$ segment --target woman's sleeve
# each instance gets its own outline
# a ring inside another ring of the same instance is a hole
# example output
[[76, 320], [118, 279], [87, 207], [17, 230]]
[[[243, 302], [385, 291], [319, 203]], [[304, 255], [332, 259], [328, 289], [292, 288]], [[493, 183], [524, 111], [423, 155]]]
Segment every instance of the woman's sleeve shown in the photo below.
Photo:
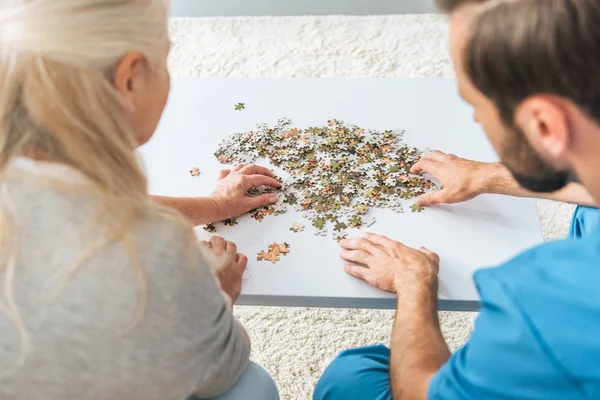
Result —
[[184, 364], [173, 366], [187, 376], [192, 376], [195, 382], [190, 393], [203, 398], [216, 396], [228, 390], [238, 379], [247, 368], [250, 354], [250, 341], [246, 332], [234, 315], [229, 299], [221, 290], [217, 278], [203, 256], [191, 229], [174, 236], [176, 240], [168, 240], [167, 248], [169, 264], [175, 265], [158, 265], [161, 271], [153, 276], [162, 276], [163, 281], [159, 283], [165, 302], [171, 305], [168, 318], [173, 331], [172, 342], [172, 363]]

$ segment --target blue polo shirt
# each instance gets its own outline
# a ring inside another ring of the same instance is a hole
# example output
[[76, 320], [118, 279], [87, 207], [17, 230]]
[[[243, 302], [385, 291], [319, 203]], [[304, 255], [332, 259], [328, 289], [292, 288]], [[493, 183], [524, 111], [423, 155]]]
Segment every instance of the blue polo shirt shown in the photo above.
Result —
[[481, 297], [481, 309], [471, 338], [465, 346], [454, 354], [432, 380], [428, 394], [428, 400], [473, 400], [496, 399], [545, 400], [600, 399], [600, 211], [579, 207], [574, 217], [570, 237], [566, 240], [542, 244], [518, 256], [502, 266], [478, 271], [474, 278]]

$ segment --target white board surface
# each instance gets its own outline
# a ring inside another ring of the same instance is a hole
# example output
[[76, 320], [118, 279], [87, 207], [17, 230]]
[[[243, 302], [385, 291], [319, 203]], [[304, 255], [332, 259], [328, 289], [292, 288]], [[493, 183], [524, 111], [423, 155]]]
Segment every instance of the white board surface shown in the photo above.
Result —
[[[330, 119], [337, 119], [369, 129], [405, 129], [404, 142], [420, 148], [437, 149], [466, 158], [484, 161], [496, 161], [496, 156], [481, 129], [472, 119], [472, 110], [459, 98], [453, 79], [174, 79], [167, 107], [154, 137], [140, 150], [149, 179], [149, 189], [152, 194], [172, 196], [202, 196], [211, 193], [219, 170], [225, 168], [213, 155], [221, 139], [229, 134], [254, 129], [257, 123], [275, 124], [279, 118], [288, 117], [296, 127], [322, 126]], [[463, 204], [433, 207], [421, 213], [411, 213], [406, 206], [404, 214], [395, 214], [391, 211], [371, 209], [378, 221], [367, 230], [384, 235], [414, 247], [424, 246], [440, 254], [440, 308], [450, 310], [476, 310], [478, 298], [471, 276], [476, 269], [498, 265], [518, 253], [543, 241], [534, 200], [485, 195]], [[260, 223], [247, 216], [240, 217], [238, 226], [227, 227], [217, 223], [217, 234], [237, 243], [239, 251], [249, 256], [249, 278], [245, 280], [239, 304], [339, 307], [395, 308], [395, 296], [370, 287], [365, 283], [345, 274], [337, 243], [330, 237], [315, 236], [309, 222], [304, 219], [290, 206], [286, 214], [267, 217]], [[291, 244], [291, 252], [275, 264], [256, 260], [256, 254], [274, 242]], [[296, 221], [306, 225], [305, 232], [293, 233], [288, 229]], [[188, 171], [195, 166], [201, 170], [200, 177], [192, 177]], [[245, 111], [235, 111], [233, 105], [245, 102]], [[210, 236], [200, 228], [196, 230], [202, 240]], [[362, 230], [349, 229], [350, 235], [360, 235]]]

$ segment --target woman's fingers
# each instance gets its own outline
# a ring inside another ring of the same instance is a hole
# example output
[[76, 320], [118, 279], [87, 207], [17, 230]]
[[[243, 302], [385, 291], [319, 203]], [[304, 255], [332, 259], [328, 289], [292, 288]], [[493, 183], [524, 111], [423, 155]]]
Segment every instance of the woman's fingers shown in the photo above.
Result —
[[232, 172], [237, 172], [241, 170], [246, 167], [246, 164], [239, 164], [235, 166], [232, 170]]
[[226, 243], [226, 249], [227, 253], [229, 253], [233, 256], [235, 256], [237, 253], [237, 246], [235, 243], [228, 241]]
[[257, 174], [252, 175], [246, 175], [242, 177], [244, 184], [245, 188], [251, 188], [261, 186], [269, 186], [275, 188], [280, 188], [281, 184], [273, 178], [268, 176]]
[[242, 254], [238, 253], [236, 256], [236, 262], [241, 265], [246, 265], [248, 260], [246, 256]]
[[210, 238], [209, 243], [210, 244], [213, 251], [216, 255], [222, 255], [226, 250], [226, 242], [222, 237], [216, 236], [214, 236]]
[[231, 170], [227, 169], [223, 169], [225, 170], [221, 170], [218, 175], [218, 180], [220, 180], [228, 176], [231, 172]]
[[266, 176], [273, 177], [273, 173], [267, 168], [262, 166], [254, 165], [256, 164], [252, 164], [250, 165], [246, 165], [238, 171], [246, 175], [252, 175], [257, 174]]

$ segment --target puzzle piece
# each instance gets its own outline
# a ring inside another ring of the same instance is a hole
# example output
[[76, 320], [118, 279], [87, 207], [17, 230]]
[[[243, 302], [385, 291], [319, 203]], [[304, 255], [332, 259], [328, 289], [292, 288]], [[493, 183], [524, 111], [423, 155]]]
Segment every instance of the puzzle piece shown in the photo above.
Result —
[[290, 246], [288, 243], [278, 244], [275, 242], [268, 246], [268, 251], [260, 251], [257, 256], [257, 261], [270, 261], [273, 263], [280, 261], [280, 255], [286, 256], [290, 251]]
[[195, 177], [200, 175], [201, 173], [201, 171], [196, 167], [193, 168], [189, 171], [191, 175], [191, 176]]
[[234, 226], [238, 224], [238, 222], [236, 218], [230, 218], [223, 221], [223, 224], [227, 226]]
[[295, 222], [294, 222], [290, 228], [289, 230], [290, 230], [296, 233], [303, 231], [304, 231], [305, 226], [300, 224], [301, 223]]
[[337, 231], [339, 232], [334, 232], [333, 236], [334, 240], [338, 241], [338, 242], [343, 239], [347, 238], [348, 236], [347, 232], [343, 231]]
[[202, 228], [206, 231], [212, 234], [213, 232], [214, 234], [217, 230], [215, 226], [213, 224], [209, 223], [210, 224], [207, 224]]
[[411, 205], [410, 209], [411, 209], [412, 212], [422, 212], [425, 208], [415, 203], [416, 204]]

